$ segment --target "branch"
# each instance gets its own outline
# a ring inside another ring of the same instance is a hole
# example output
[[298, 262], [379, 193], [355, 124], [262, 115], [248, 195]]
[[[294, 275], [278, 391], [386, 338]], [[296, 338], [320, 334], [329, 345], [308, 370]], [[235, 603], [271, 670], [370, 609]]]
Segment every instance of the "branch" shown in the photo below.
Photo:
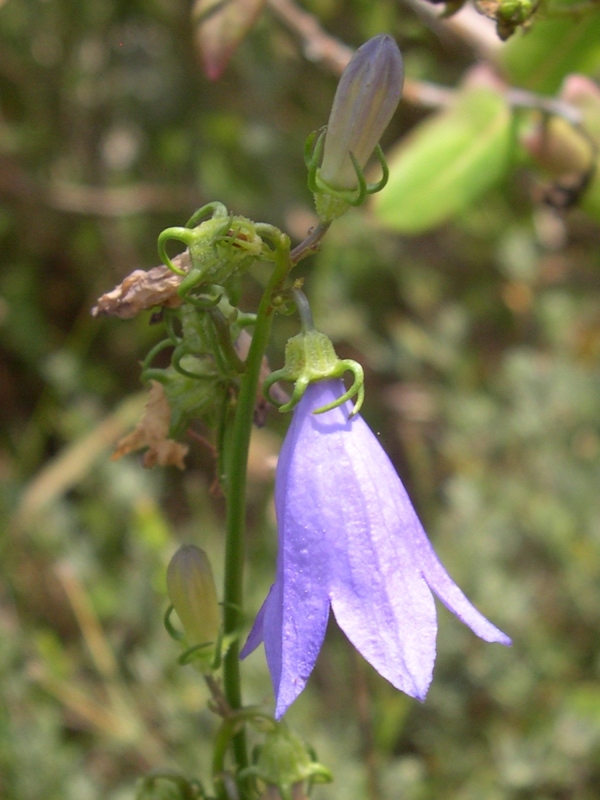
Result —
[[[300, 8], [291, 0], [268, 0], [268, 4], [276, 16], [300, 39], [304, 55], [308, 60], [321, 64], [336, 75], [340, 76], [353, 54], [352, 49], [327, 33], [321, 26], [316, 17]], [[488, 57], [502, 44], [494, 32], [493, 24], [470, 7], [466, 7], [449, 19], [442, 19], [431, 5], [417, 0], [406, 0], [428, 25], [433, 22], [470, 43], [480, 56]], [[562, 117], [573, 125], [581, 124], [582, 115], [579, 109], [562, 100], [510, 87], [504, 87], [504, 94], [509, 105], [513, 108], [527, 108]], [[412, 105], [428, 108], [439, 108], [451, 105], [457, 90], [435, 84], [405, 78], [402, 99]]]
[[[310, 61], [321, 64], [334, 74], [340, 76], [353, 55], [353, 49], [325, 32], [316, 17], [296, 6], [293, 0], [268, 0], [268, 4], [277, 17], [300, 39], [304, 56]], [[448, 105], [453, 97], [453, 91], [433, 84], [405, 79], [402, 98], [411, 104], [432, 108]]]
[[267, 0], [271, 9], [282, 22], [299, 37], [302, 43], [305, 57], [310, 61], [324, 65], [333, 73], [340, 76], [353, 54], [353, 49], [326, 33], [315, 16], [299, 8], [290, 0]]

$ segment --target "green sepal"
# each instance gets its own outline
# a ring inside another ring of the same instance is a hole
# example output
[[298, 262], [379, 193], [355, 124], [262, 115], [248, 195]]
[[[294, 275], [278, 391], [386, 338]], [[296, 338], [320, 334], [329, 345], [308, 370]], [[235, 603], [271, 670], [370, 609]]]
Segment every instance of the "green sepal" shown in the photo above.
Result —
[[381, 191], [387, 183], [389, 176], [389, 170], [381, 147], [377, 145], [374, 151], [382, 170], [382, 176], [379, 181], [367, 184], [362, 167], [352, 152], [348, 153], [356, 174], [357, 184], [356, 189], [338, 189], [330, 185], [320, 177], [319, 170], [325, 140], [326, 128], [321, 131], [311, 133], [305, 142], [304, 157], [308, 172], [308, 187], [314, 196], [317, 213], [322, 221], [328, 223], [340, 217], [351, 207], [361, 206], [365, 201], [367, 196]]
[[[349, 359], [340, 360], [335, 352], [331, 340], [324, 334], [314, 329], [310, 329], [294, 336], [288, 341], [285, 351], [285, 364], [282, 369], [272, 372], [264, 382], [263, 389], [266, 398], [282, 412], [292, 411], [304, 394], [309, 384], [315, 381], [340, 378], [348, 371], [353, 372], [354, 380], [350, 388], [337, 400], [314, 411], [315, 414], [323, 413], [341, 405], [353, 397], [357, 397], [351, 416], [355, 415], [359, 411], [364, 399], [364, 370], [358, 362]], [[291, 399], [285, 404], [278, 403], [270, 394], [271, 386], [280, 379], [295, 383]]]
[[283, 800], [291, 800], [294, 795], [293, 788], [307, 781], [309, 784], [329, 782], [334, 779], [330, 770], [315, 760], [313, 751], [293, 733], [283, 721], [275, 722], [266, 733], [264, 743], [254, 751], [254, 764], [240, 771], [239, 778], [243, 780], [249, 777], [254, 777], [268, 786], [276, 786]]
[[195, 800], [206, 797], [202, 784], [196, 779], [189, 779], [179, 772], [175, 770], [166, 768], [160, 768], [151, 771], [143, 778], [139, 789], [136, 795], [136, 800], [143, 800], [143, 798], [150, 797], [155, 785], [158, 780], [162, 780], [167, 781], [172, 784], [178, 793], [180, 800]]

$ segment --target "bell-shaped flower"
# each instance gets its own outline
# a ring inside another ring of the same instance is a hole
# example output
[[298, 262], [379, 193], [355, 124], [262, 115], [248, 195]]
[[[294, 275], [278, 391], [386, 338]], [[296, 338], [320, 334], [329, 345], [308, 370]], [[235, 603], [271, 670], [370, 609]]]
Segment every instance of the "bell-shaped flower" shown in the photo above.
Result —
[[431, 681], [435, 655], [437, 624], [433, 593], [482, 639], [509, 645], [511, 640], [477, 611], [446, 572], [430, 544], [401, 481], [374, 434], [358, 413], [352, 417], [350, 401], [318, 415], [313, 412], [339, 399], [345, 390], [341, 380], [324, 380], [310, 384], [297, 406], [279, 457], [274, 487], [279, 536], [279, 548], [276, 579], [259, 613], [241, 654], [244, 658], [263, 641], [276, 699], [275, 717], [280, 718], [303, 689], [313, 669], [324, 638], [331, 606], [339, 627], [369, 663], [395, 687], [423, 701]]

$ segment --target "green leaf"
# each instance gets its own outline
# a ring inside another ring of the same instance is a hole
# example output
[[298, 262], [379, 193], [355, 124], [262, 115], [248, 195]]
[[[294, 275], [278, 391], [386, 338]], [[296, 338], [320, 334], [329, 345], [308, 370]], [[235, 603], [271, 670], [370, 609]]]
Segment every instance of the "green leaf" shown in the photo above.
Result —
[[514, 139], [513, 118], [504, 98], [491, 90], [478, 87], [467, 89], [460, 94], [452, 107], [439, 112], [418, 126], [389, 157], [390, 178], [386, 188], [376, 197], [374, 209], [377, 219], [389, 228], [403, 233], [418, 234], [437, 226], [464, 210], [504, 175], [509, 164]]
[[499, 61], [511, 83], [536, 92], [552, 94], [556, 92], [567, 74], [576, 72], [591, 75], [600, 69], [600, 17], [598, 13], [588, 14], [579, 18], [562, 17], [558, 19], [536, 22], [531, 30], [516, 34], [501, 51]]

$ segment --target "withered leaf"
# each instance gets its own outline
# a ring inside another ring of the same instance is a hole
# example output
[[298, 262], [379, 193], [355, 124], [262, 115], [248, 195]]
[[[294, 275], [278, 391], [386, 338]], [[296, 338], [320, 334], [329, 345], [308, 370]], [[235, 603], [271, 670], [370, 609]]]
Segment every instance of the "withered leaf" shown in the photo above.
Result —
[[112, 456], [112, 460], [116, 460], [132, 452], [142, 449], [147, 448], [142, 460], [143, 466], [150, 468], [156, 465], [163, 466], [175, 466], [181, 469], [185, 469], [184, 458], [188, 451], [189, 447], [173, 440], [168, 437], [171, 412], [162, 384], [156, 381], [152, 381], [149, 395], [142, 419], [133, 431], [119, 441], [116, 449]]
[[[122, 319], [130, 319], [142, 312], [157, 306], [176, 308], [183, 302], [176, 292], [184, 277], [173, 272], [167, 266], [161, 265], [147, 270], [135, 270], [111, 291], [101, 296], [91, 311], [92, 316], [115, 316]], [[189, 253], [186, 251], [173, 259], [173, 263], [180, 268], [188, 271], [191, 264]]]

